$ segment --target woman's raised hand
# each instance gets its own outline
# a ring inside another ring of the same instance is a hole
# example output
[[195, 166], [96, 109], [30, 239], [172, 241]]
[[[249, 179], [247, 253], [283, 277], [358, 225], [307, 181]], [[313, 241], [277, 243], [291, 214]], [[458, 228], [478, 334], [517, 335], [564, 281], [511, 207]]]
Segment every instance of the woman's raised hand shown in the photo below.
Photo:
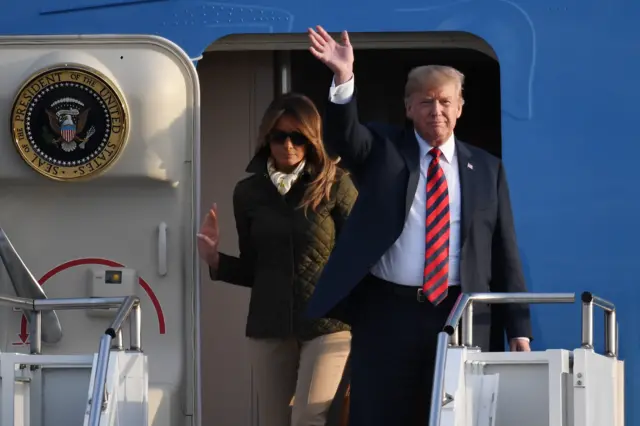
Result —
[[217, 213], [217, 206], [215, 202], [204, 219], [198, 234], [197, 235], [197, 248], [201, 258], [214, 269], [218, 269], [219, 259], [218, 249], [219, 239], [219, 231]]

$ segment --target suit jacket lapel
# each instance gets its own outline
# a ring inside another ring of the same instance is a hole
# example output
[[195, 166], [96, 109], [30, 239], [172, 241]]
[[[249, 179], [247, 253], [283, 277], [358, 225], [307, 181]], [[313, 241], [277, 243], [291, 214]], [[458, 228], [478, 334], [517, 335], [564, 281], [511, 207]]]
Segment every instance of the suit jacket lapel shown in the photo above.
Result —
[[463, 247], [470, 227], [475, 207], [475, 196], [476, 192], [475, 187], [477, 180], [474, 176], [474, 172], [471, 151], [462, 143], [456, 139], [456, 145], [461, 191], [461, 242], [460, 247]]
[[405, 221], [412, 206], [420, 175], [420, 153], [419, 146], [414, 133], [413, 128], [405, 128], [404, 135], [400, 144], [400, 152], [404, 159], [409, 172], [409, 176], [405, 201]]

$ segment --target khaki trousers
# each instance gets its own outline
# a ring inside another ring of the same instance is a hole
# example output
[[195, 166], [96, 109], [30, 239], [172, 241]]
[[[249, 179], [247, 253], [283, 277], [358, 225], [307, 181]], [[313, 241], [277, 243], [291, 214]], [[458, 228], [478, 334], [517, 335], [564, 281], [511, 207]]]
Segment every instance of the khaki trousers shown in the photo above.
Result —
[[[295, 339], [249, 339], [249, 350], [257, 399], [256, 426], [324, 426], [329, 408], [338, 388], [350, 350], [351, 336], [350, 332], [344, 331], [321, 336], [310, 341], [299, 341]], [[293, 399], [293, 409], [289, 408]]]

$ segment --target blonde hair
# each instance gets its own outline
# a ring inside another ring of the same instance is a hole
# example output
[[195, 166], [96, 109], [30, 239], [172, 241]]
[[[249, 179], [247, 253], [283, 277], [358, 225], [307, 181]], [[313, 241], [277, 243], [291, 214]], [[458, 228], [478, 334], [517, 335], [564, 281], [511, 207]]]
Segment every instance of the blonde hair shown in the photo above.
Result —
[[267, 138], [281, 117], [288, 116], [298, 121], [298, 131], [304, 135], [309, 142], [306, 148], [305, 158], [307, 166], [315, 173], [315, 177], [306, 190], [300, 206], [306, 212], [309, 207], [314, 212], [323, 200], [329, 200], [332, 186], [336, 178], [337, 168], [336, 161], [331, 159], [325, 150], [322, 138], [322, 119], [313, 102], [306, 96], [295, 93], [287, 93], [274, 99], [268, 107], [263, 116], [259, 130], [257, 152], [270, 151], [270, 147]]
[[413, 94], [423, 88], [428, 84], [434, 84], [439, 85], [452, 82], [456, 84], [461, 102], [464, 103], [463, 90], [465, 75], [453, 67], [441, 65], [428, 65], [414, 68], [408, 73], [407, 81], [405, 87], [405, 102]]

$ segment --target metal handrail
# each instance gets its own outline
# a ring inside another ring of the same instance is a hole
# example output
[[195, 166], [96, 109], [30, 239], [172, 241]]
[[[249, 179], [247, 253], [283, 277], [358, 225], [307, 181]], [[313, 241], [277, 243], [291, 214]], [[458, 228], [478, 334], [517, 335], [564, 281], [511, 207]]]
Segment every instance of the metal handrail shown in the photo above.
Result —
[[616, 313], [614, 304], [589, 292], [584, 292], [581, 297], [582, 303], [582, 348], [594, 350], [593, 337], [593, 310], [594, 306], [600, 307], [605, 313], [605, 355], [611, 357], [617, 357], [618, 353], [618, 324], [616, 318]]
[[[18, 297], [29, 299], [46, 300], [47, 297], [40, 285], [23, 261], [13, 246], [7, 235], [1, 227], [0, 229], [0, 258], [5, 267], [13, 286], [15, 293]], [[42, 340], [51, 344], [59, 342], [62, 337], [62, 330], [60, 322], [55, 311], [51, 310], [44, 313], [44, 320], [42, 324]]]
[[[490, 304], [511, 304], [515, 303], [532, 304], [557, 303], [575, 303], [576, 293], [463, 293], [458, 298], [442, 330], [438, 335], [429, 418], [429, 426], [440, 426], [441, 411], [444, 404], [453, 400], [453, 396], [444, 394], [444, 381], [447, 353], [450, 340], [456, 336], [461, 320], [463, 324], [462, 332], [462, 346], [473, 347], [473, 302], [480, 302]], [[582, 296], [583, 309], [582, 324], [582, 347], [593, 349], [593, 306], [599, 306], [605, 310], [605, 351], [607, 356], [617, 357], [617, 324], [615, 314], [615, 306], [610, 302], [586, 292]]]
[[139, 322], [139, 299], [133, 296], [128, 296], [120, 307], [111, 325], [105, 332], [100, 341], [98, 354], [96, 362], [96, 369], [94, 378], [89, 416], [89, 426], [99, 426], [101, 412], [105, 403], [105, 393], [106, 383], [110, 354], [112, 340], [116, 339], [121, 330], [122, 326], [132, 312], [134, 312], [134, 318], [131, 322], [131, 327], [135, 328]]
[[[0, 228], [0, 257], [11, 280], [17, 297], [0, 296], [0, 305], [19, 308], [29, 313], [30, 337], [30, 352], [37, 355], [41, 353], [41, 344], [43, 340], [48, 343], [58, 343], [62, 338], [62, 330], [60, 322], [54, 310], [91, 309], [119, 308], [113, 321], [100, 340], [90, 406], [89, 426], [99, 426], [100, 412], [104, 409], [106, 380], [113, 341], [117, 349], [122, 349], [122, 326], [131, 314], [130, 327], [130, 350], [141, 351], [141, 315], [140, 300], [134, 296], [109, 298], [70, 298], [48, 299], [38, 282], [20, 257], [2, 228]], [[43, 313], [46, 317], [43, 324], [42, 318]]]
[[96, 370], [90, 403], [89, 426], [99, 426], [100, 414], [105, 404], [105, 394], [106, 380], [112, 344], [115, 340], [117, 349], [122, 349], [122, 326], [128, 318], [130, 323], [130, 351], [141, 351], [141, 312], [140, 301], [136, 296], [105, 298], [75, 298], [39, 299], [5, 296], [0, 296], [0, 306], [17, 307], [29, 313], [31, 319], [30, 324], [30, 352], [35, 355], [40, 354], [42, 341], [41, 316], [43, 312], [50, 312], [55, 309], [66, 310], [119, 308], [113, 321], [101, 337], [96, 362]]

